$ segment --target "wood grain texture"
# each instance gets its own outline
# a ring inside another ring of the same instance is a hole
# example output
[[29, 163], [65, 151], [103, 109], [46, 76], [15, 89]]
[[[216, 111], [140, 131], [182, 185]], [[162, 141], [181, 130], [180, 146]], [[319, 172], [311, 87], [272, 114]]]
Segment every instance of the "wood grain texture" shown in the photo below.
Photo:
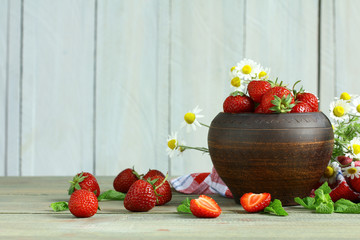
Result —
[[[224, 212], [217, 219], [200, 219], [190, 215], [176, 213], [176, 207], [185, 197], [196, 198], [198, 195], [186, 195], [175, 193], [172, 201], [168, 204], [153, 209], [145, 213], [133, 213], [125, 210], [121, 201], [106, 201], [100, 202], [101, 210], [93, 217], [86, 219], [78, 219], [72, 216], [68, 211], [55, 213], [48, 207], [51, 202], [68, 199], [63, 185], [67, 185], [68, 177], [0, 177], [0, 238], [31, 239], [61, 239], [65, 238], [88, 239], [100, 238], [105, 239], [112, 239], [120, 237], [127, 239], [152, 239], [207, 239], [211, 238], [258, 239], [321, 239], [325, 238], [344, 239], [358, 239], [360, 232], [358, 225], [358, 214], [315, 214], [310, 211], [299, 206], [284, 208], [290, 214], [285, 217], [278, 217], [265, 214], [247, 214], [240, 205], [235, 204], [233, 200], [224, 198], [217, 195], [212, 195]], [[112, 177], [97, 177], [102, 188], [111, 187]], [[25, 199], [28, 204], [23, 204]]]
[[97, 174], [106, 175], [115, 175], [126, 168], [134, 166], [137, 171], [146, 173], [149, 168], [157, 168], [164, 172], [168, 171], [167, 163], [168, 159], [165, 152], [168, 123], [168, 48], [168, 8], [166, 4], [159, 6], [159, 1], [100, 1], [98, 11], [98, 34], [97, 83], [96, 106], [97, 111], [96, 126], [96, 168]]
[[21, 148], [22, 170], [23, 175], [72, 175], [80, 170], [93, 171], [93, 103], [94, 27], [94, 1], [51, 1], [40, 0], [36, 1], [25, 1], [24, 10], [24, 29], [22, 99], [22, 127]]
[[7, 74], [7, 52], [8, 22], [8, 0], [1, 0], [0, 3], [1, 6], [0, 11], [0, 176], [5, 175], [5, 161], [6, 151], [5, 153], [6, 145], [6, 100], [7, 96], [6, 92]]
[[358, 95], [360, 94], [360, 85], [358, 79], [358, 57], [360, 53], [359, 40], [358, 42], [359, 36], [358, 27], [360, 23], [360, 19], [358, 13], [360, 10], [360, 1], [350, 0], [352, 1], [336, 1], [334, 6], [335, 10], [335, 52], [335, 82], [336, 96], [339, 97], [342, 92], [346, 92]]
[[318, 23], [318, 1], [308, 0], [303, 1], [301, 0], [289, 1], [283, 0], [279, 1], [275, 0], [270, 1], [258, 0], [253, 1], [247, 1], [246, 8], [246, 31], [245, 40], [246, 46], [244, 52], [246, 57], [262, 63], [263, 65], [271, 68], [271, 77], [276, 78], [289, 84], [290, 88], [297, 80], [303, 80], [300, 84], [308, 91], [316, 94], [318, 89], [317, 83], [318, 65], [317, 49]]
[[[199, 121], [208, 125], [218, 112], [222, 111], [222, 103], [231, 90], [229, 81], [229, 69], [237, 62], [243, 58], [243, 23], [244, 1], [171, 1], [171, 66], [170, 73], [171, 81], [170, 102], [171, 106], [170, 119], [170, 125], [171, 131], [180, 131], [180, 138], [184, 139], [187, 144], [191, 146], [207, 147], [207, 140], [208, 128], [202, 127], [193, 133], [186, 133], [185, 129], [179, 130], [185, 114], [193, 109], [198, 105], [204, 111], [199, 114], [206, 116]], [[186, 173], [203, 171], [207, 172], [211, 170], [212, 165], [209, 156], [195, 151], [185, 151], [182, 156], [171, 160], [173, 174], [178, 175]]]
[[7, 62], [8, 68], [8, 81], [7, 90], [8, 92], [7, 99], [7, 153], [6, 159], [7, 164], [6, 175], [11, 176], [19, 176], [20, 174], [20, 122], [20, 103], [21, 79], [22, 58], [21, 60], [22, 52], [22, 0], [11, 0], [9, 3], [9, 15], [8, 56]]

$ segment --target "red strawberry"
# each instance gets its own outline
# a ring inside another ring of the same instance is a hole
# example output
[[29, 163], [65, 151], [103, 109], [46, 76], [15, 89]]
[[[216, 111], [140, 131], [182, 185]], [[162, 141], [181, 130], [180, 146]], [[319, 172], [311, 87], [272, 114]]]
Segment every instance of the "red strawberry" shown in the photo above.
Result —
[[92, 192], [91, 192], [87, 190], [82, 189], [75, 191], [70, 197], [70, 199], [68, 205], [70, 211], [74, 216], [82, 218], [85, 218], [93, 216], [97, 211], [98, 207], [98, 201], [96, 195]]
[[353, 201], [359, 200], [360, 194], [354, 192], [345, 181], [342, 181], [337, 187], [332, 190], [330, 194], [329, 194], [333, 202], [335, 202], [340, 199], [343, 198], [348, 200]]
[[250, 193], [245, 193], [240, 199], [241, 204], [244, 209], [248, 212], [259, 212], [263, 210], [268, 206], [269, 206], [271, 199], [271, 195], [268, 193], [262, 193], [258, 194]]
[[352, 189], [357, 192], [360, 192], [360, 177], [356, 177], [356, 175], [353, 179], [349, 178], [347, 178], [347, 181], [349, 185], [351, 188]]
[[305, 102], [300, 101], [298, 102], [297, 102], [290, 112], [291, 113], [298, 113], [311, 112], [314, 110]]
[[294, 106], [294, 97], [293, 97], [291, 92], [287, 88], [280, 86], [275, 86], [266, 92], [263, 96], [261, 102], [262, 108], [264, 113], [268, 113], [277, 112], [279, 113], [290, 112], [292, 107]]
[[257, 113], [263, 113], [262, 107], [263, 106], [259, 105], [256, 107], [254, 112]]
[[130, 168], [127, 168], [118, 174], [116, 178], [114, 179], [113, 184], [114, 189], [119, 192], [126, 193], [134, 182], [136, 182], [139, 178], [139, 174], [138, 176], [137, 172]]
[[75, 191], [80, 189], [84, 189], [94, 193], [98, 197], [100, 194], [100, 188], [98, 183], [96, 179], [91, 173], [85, 172], [81, 172], [74, 176], [73, 180], [69, 182], [71, 183], [68, 193], [70, 195]]
[[172, 194], [170, 185], [166, 178], [162, 176], [152, 176], [151, 178], [151, 182], [157, 179], [155, 182], [153, 187], [155, 188], [156, 199], [156, 204], [157, 206], [166, 204], [168, 202], [172, 199]]
[[[254, 104], [253, 100], [249, 97], [243, 94], [243, 93], [236, 92], [226, 98], [223, 104], [223, 108], [224, 112], [229, 113], [236, 113], [253, 112], [254, 110]], [[238, 94], [240, 95], [235, 95]]]
[[218, 217], [221, 213], [221, 209], [216, 202], [216, 201], [209, 197], [205, 195], [200, 195], [198, 199], [192, 199], [190, 202], [190, 209], [193, 215], [200, 218], [214, 218]]
[[314, 94], [305, 92], [301, 92], [296, 95], [296, 100], [301, 101], [306, 103], [312, 108], [312, 112], [318, 112], [318, 99]]
[[270, 89], [271, 89], [271, 85], [269, 82], [262, 80], [254, 80], [249, 83], [247, 88], [249, 95], [254, 101], [255, 102], [260, 103], [263, 95]]
[[150, 210], [155, 206], [156, 202], [156, 198], [155, 193], [153, 187], [149, 182], [142, 180], [138, 180], [134, 183], [133, 183], [128, 191], [124, 200], [124, 206], [127, 210], [135, 212], [145, 212]]
[[350, 165], [353, 160], [353, 159], [350, 158], [345, 156], [339, 156], [338, 155], [337, 160], [341, 165], [346, 166]]
[[163, 176], [161, 177], [165, 178], [165, 176], [161, 171], [154, 169], [149, 169], [149, 170], [143, 178], [145, 180], [149, 179], [147, 178], [152, 178], [154, 176]]

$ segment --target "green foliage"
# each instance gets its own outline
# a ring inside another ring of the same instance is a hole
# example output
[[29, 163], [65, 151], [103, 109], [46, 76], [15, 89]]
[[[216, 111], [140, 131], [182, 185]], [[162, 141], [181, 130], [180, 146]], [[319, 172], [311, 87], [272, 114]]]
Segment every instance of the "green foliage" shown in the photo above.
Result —
[[99, 195], [98, 200], [98, 201], [107, 200], [124, 200], [124, 199], [126, 195], [126, 194], [119, 192], [118, 192], [114, 190], [109, 190]]
[[269, 206], [264, 209], [264, 212], [267, 213], [272, 213], [278, 216], [287, 216], [288, 214], [284, 209], [280, 200], [276, 199], [272, 202], [271, 202]]
[[60, 201], [62, 202], [57, 202], [51, 203], [50, 207], [56, 212], [68, 210], [69, 209], [68, 207], [68, 203], [64, 201]]
[[190, 201], [192, 201], [188, 198], [186, 198], [186, 199], [181, 202], [181, 203], [177, 208], [177, 212], [182, 213], [191, 213], [190, 206]]

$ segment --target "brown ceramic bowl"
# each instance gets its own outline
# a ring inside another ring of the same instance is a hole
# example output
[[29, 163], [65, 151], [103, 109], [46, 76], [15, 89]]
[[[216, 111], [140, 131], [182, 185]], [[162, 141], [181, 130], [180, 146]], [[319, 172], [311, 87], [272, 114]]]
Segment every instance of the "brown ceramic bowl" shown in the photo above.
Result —
[[213, 120], [210, 126], [208, 137], [209, 152], [215, 168], [222, 179], [227, 185], [233, 194], [236, 202], [240, 203], [240, 197], [245, 193], [249, 192], [258, 193], [267, 192], [271, 194], [273, 199], [280, 199], [285, 206], [295, 205], [294, 198], [308, 196], [321, 177], [331, 157], [334, 139], [332, 125], [326, 116], [321, 112], [308, 113], [266, 114], [245, 113], [241, 114], [219, 113]]

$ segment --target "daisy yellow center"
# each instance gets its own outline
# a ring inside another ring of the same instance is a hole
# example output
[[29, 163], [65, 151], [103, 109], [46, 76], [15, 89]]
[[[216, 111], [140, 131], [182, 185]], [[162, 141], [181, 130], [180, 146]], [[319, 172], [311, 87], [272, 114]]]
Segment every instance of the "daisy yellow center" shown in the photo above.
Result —
[[350, 168], [347, 170], [349, 174], [353, 174], [357, 173], [357, 169], [355, 168]]
[[336, 106], [333, 110], [334, 115], [337, 117], [341, 117], [343, 116], [345, 111], [343, 107], [341, 106]]
[[330, 166], [328, 166], [325, 171], [324, 174], [325, 177], [328, 178], [332, 177], [334, 174], [334, 169]]
[[340, 97], [340, 99], [345, 100], [350, 100], [351, 98], [351, 97], [347, 92], [343, 92]]
[[268, 74], [264, 71], [261, 71], [258, 76], [260, 78], [262, 78], [266, 76]]
[[357, 112], [359, 112], [360, 114], [360, 104], [359, 105], [358, 104], [356, 108]]
[[235, 70], [236, 68], [236, 66], [234, 66], [231, 68], [231, 72]]
[[240, 87], [241, 82], [239, 77], [236, 77], [231, 80], [231, 85], [235, 87]]
[[192, 124], [195, 120], [195, 114], [190, 112], [186, 113], [184, 116], [184, 120], [187, 122], [185, 123]]
[[360, 145], [356, 144], [353, 144], [352, 149], [353, 147], [353, 153], [356, 155], [360, 153]]
[[172, 139], [168, 141], [168, 147], [172, 150], [174, 150], [175, 149], [177, 144], [176, 139]]
[[242, 72], [245, 74], [250, 74], [252, 70], [251, 66], [249, 65], [245, 65], [244, 67], [243, 65]]

